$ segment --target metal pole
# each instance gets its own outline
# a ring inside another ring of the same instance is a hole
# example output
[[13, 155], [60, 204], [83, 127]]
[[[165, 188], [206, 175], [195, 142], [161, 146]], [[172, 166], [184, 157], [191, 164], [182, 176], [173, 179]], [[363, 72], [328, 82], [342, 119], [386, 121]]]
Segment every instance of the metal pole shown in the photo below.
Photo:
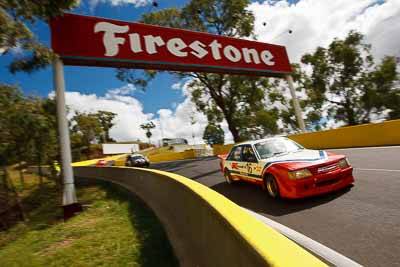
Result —
[[285, 77], [288, 83], [289, 87], [293, 102], [293, 105], [295, 112], [296, 117], [298, 124], [299, 127], [302, 132], [306, 132], [305, 123], [303, 119], [300, 105], [298, 100], [296, 94], [294, 86], [293, 79], [291, 75], [286, 75]]
[[66, 115], [65, 96], [65, 91], [64, 72], [62, 60], [57, 57], [53, 62], [53, 73], [54, 85], [56, 92], [57, 116], [59, 135], [59, 140], [61, 152], [63, 183], [63, 200], [62, 204], [64, 208], [64, 218], [67, 219], [73, 216], [74, 213], [81, 210], [81, 206], [77, 202], [72, 165], [70, 142], [68, 123]]

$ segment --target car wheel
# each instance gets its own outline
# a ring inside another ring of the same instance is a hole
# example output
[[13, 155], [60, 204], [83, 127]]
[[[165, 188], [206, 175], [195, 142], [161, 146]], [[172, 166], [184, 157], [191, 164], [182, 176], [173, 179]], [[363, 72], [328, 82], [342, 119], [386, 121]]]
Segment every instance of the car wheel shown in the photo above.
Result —
[[228, 184], [234, 184], [234, 181], [233, 181], [229, 171], [228, 169], [225, 169], [224, 174], [225, 179]]
[[132, 167], [132, 163], [131, 160], [129, 160], [126, 162], [126, 166], [131, 167]]
[[264, 184], [265, 188], [267, 191], [268, 195], [272, 198], [278, 198], [279, 196], [279, 186], [274, 176], [272, 175], [268, 175], [264, 180]]

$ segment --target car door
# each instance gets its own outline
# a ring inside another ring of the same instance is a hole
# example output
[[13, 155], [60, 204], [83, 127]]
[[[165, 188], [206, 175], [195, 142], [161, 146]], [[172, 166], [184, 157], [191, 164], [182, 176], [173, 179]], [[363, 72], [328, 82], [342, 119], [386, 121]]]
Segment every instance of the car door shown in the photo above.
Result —
[[261, 175], [262, 169], [252, 146], [250, 145], [244, 145], [242, 149], [242, 159], [245, 164], [246, 168], [246, 180], [257, 183], [257, 182], [261, 180], [262, 182]]
[[246, 170], [246, 166], [245, 162], [242, 161], [242, 146], [236, 146], [234, 147], [233, 147], [230, 153], [225, 161], [225, 167], [229, 170], [231, 175], [235, 180], [240, 179], [244, 179], [245, 176], [247, 172]]

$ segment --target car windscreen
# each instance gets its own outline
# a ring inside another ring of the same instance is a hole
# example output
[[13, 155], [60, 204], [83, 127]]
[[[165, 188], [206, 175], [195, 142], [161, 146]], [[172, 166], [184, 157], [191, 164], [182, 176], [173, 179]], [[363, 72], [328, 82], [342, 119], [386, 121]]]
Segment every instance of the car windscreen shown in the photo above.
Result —
[[131, 156], [130, 158], [133, 160], [141, 159], [145, 159], [141, 156]]
[[263, 159], [281, 154], [297, 151], [301, 149], [303, 149], [303, 147], [296, 143], [288, 139], [277, 139], [275, 140], [269, 140], [255, 144], [255, 147], [260, 157]]

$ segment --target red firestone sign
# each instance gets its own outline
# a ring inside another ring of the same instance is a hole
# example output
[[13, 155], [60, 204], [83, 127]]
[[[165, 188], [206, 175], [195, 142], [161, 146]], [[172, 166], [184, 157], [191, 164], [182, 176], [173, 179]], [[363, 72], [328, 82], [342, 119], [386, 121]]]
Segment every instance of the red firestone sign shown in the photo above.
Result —
[[210, 72], [267, 76], [280, 76], [291, 73], [291, 69], [285, 47], [271, 44], [204, 33], [136, 23], [70, 14], [63, 15], [50, 21], [52, 50], [58, 54], [66, 65], [80, 65], [151, 69], [202, 72]]

